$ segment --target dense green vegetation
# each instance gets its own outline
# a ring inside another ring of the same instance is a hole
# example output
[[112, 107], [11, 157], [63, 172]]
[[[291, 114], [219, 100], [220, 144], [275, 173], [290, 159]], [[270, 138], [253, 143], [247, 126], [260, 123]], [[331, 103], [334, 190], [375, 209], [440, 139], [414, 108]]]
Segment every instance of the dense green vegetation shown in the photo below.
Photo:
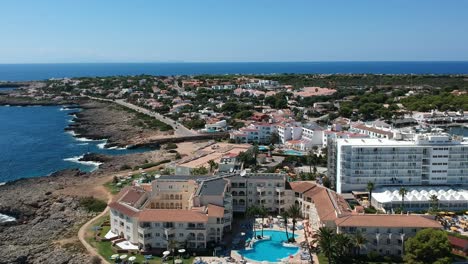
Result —
[[448, 237], [446, 232], [442, 230], [430, 229], [425, 229], [417, 232], [415, 236], [408, 239], [405, 244], [405, 255], [404, 257], [405, 263], [421, 264], [426, 263], [436, 263], [440, 264], [451, 263], [451, 247], [449, 242]]
[[101, 200], [97, 199], [93, 197], [85, 197], [80, 199], [80, 205], [90, 212], [101, 212], [107, 207], [107, 203]]
[[457, 96], [451, 94], [447, 92], [441, 92], [437, 94], [425, 95], [417, 95], [408, 97], [401, 100], [402, 104], [410, 111], [420, 111], [424, 112], [429, 111], [433, 109], [437, 109], [440, 111], [456, 111], [461, 110], [468, 111], [468, 94], [461, 95]]
[[133, 170], [144, 169], [145, 169], [161, 165], [162, 164], [164, 164], [169, 162], [172, 160], [161, 160], [161, 161], [149, 163], [147, 163], [137, 166], [134, 167]]

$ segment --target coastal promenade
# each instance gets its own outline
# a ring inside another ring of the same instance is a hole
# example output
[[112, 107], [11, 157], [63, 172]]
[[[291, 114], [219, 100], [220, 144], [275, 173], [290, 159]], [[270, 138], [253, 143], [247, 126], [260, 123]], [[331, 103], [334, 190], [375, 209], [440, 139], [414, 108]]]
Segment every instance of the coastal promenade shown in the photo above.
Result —
[[144, 108], [125, 101], [125, 100], [121, 99], [115, 100], [100, 98], [82, 94], [82, 96], [85, 96], [91, 99], [101, 101], [115, 103], [138, 112], [145, 114], [154, 118], [174, 128], [174, 136], [178, 137], [197, 136], [198, 134], [197, 132], [187, 128], [180, 123], [174, 120], [157, 113]]

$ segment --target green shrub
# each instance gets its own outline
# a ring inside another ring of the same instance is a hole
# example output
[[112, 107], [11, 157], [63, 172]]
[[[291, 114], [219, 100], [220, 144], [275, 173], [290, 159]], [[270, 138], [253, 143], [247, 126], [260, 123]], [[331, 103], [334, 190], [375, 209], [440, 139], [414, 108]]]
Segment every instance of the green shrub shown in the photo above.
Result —
[[141, 168], [142, 169], [146, 169], [152, 167], [158, 166], [162, 164], [170, 162], [170, 160], [162, 160], [162, 161], [151, 163], [147, 163], [142, 165], [136, 166], [132, 169], [135, 170], [137, 170]]
[[177, 144], [171, 142], [166, 144], [166, 149], [168, 150], [172, 150], [177, 148]]
[[120, 169], [121, 170], [127, 170], [131, 169], [131, 166], [127, 165], [129, 164], [125, 164], [121, 166]]
[[107, 207], [107, 203], [101, 200], [95, 198], [91, 196], [92, 197], [85, 197], [80, 199], [80, 206], [85, 208], [87, 211], [92, 212], [101, 212]]

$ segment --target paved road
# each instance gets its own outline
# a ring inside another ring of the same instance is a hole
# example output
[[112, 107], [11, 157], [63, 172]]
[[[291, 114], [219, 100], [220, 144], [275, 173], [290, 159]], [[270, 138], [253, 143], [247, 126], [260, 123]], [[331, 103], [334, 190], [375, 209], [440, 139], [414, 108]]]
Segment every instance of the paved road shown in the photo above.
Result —
[[160, 114], [127, 102], [121, 99], [117, 100], [115, 100], [115, 103], [121, 105], [139, 112], [153, 117], [162, 122], [167, 124], [171, 126], [175, 129], [175, 133], [173, 133], [177, 136], [193, 136], [198, 134], [198, 133], [194, 131], [187, 128], [178, 122], [175, 121]]
[[101, 101], [112, 102], [131, 109], [155, 118], [160, 121], [173, 127], [174, 129], [174, 136], [194, 136], [199, 134], [195, 131], [191, 130], [187, 128], [180, 123], [175, 121], [160, 114], [149, 110], [139, 106], [129, 103], [122, 99], [114, 100], [107, 99], [94, 97], [90, 96], [86, 96], [92, 99]]

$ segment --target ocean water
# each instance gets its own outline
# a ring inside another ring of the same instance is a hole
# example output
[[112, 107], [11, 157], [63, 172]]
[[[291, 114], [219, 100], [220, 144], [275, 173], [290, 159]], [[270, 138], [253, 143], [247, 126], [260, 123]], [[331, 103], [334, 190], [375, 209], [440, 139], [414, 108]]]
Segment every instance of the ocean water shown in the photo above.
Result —
[[36, 106], [28, 107], [0, 106], [0, 183], [22, 178], [48, 175], [56, 171], [69, 168], [77, 168], [83, 171], [91, 171], [97, 168], [98, 164], [93, 162], [81, 162], [77, 160], [87, 152], [117, 155], [144, 151], [148, 149], [104, 149], [105, 140], [94, 141], [84, 138], [75, 138], [70, 131], [65, 133], [64, 129], [71, 121], [73, 117], [67, 114], [79, 109], [68, 109], [58, 106]]
[[16, 89], [16, 87], [8, 87], [4, 86], [6, 87], [0, 87], [0, 93], [3, 92], [12, 91]]
[[437, 62], [236, 62], [202, 63], [90, 63], [50, 64], [0, 64], [0, 80], [9, 81], [42, 80], [52, 78], [98, 76], [129, 75], [149, 74], [154, 75], [231, 74], [261, 74], [284, 73], [353, 73], [396, 74], [468, 74], [468, 62], [445, 62], [439, 61]]

